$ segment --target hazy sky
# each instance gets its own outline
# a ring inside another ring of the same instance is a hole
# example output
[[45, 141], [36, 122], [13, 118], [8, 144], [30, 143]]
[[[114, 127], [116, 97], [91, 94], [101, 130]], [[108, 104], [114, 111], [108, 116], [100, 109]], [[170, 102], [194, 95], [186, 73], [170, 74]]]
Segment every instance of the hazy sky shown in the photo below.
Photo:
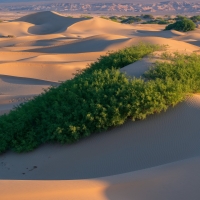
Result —
[[[47, 1], [56, 3], [59, 2], [74, 3], [78, 2], [83, 3], [105, 3], [103, 2], [112, 3], [140, 3], [138, 2], [143, 3], [150, 3], [166, 1], [167, 0], [0, 0], [0, 3], [17, 2], [15, 3], [22, 2], [49, 2]], [[200, 2], [200, 0], [188, 0], [188, 2]], [[174, 1], [182, 2], [185, 0], [171, 0]]]

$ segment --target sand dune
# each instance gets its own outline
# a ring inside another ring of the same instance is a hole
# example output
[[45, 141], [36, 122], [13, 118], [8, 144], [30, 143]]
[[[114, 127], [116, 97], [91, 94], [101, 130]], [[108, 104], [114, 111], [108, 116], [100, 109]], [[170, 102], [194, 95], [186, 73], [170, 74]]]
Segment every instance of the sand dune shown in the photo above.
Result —
[[141, 35], [150, 37], [154, 36], [152, 37], [157, 37], [172, 38], [180, 35], [178, 34], [180, 33], [178, 33], [174, 31], [156, 31], [138, 30], [137, 32], [139, 33], [138, 36], [143, 36]]
[[125, 36], [130, 37], [134, 35], [135, 31], [133, 26], [125, 24], [122, 24], [104, 19], [97, 17], [92, 18], [94, 19], [88, 19], [90, 20], [78, 22], [72, 25], [67, 29], [67, 33], [75, 34], [80, 35], [84, 35], [84, 37], [87, 37], [100, 34], [111, 34], [115, 35], [116, 34]]
[[[40, 199], [48, 200], [56, 198], [60, 200], [71, 199], [83, 200], [87, 199], [104, 200], [119, 200], [124, 199], [128, 200], [133, 198], [145, 200], [150, 200], [161, 199], [165, 200], [172, 199], [181, 199], [186, 200], [191, 198], [197, 200], [200, 198], [199, 192], [199, 187], [200, 181], [198, 176], [195, 176], [199, 173], [200, 161], [200, 157], [189, 159], [157, 167], [129, 173], [96, 179], [72, 181], [10, 181], [8, 180], [0, 181], [0, 186], [1, 198], [8, 200], [15, 198], [17, 200], [26, 200], [27, 198], [31, 200]], [[12, 188], [12, 195], [10, 192], [9, 188]]]
[[[52, 53], [75, 53], [92, 52], [103, 51], [107, 51], [109, 50], [109, 46], [115, 44], [120, 44], [124, 42], [125, 41], [129, 40], [128, 38], [119, 36], [119, 38], [115, 36], [113, 36], [106, 34], [101, 35], [93, 36], [75, 41], [70, 42], [66, 44], [59, 45], [54, 47], [39, 48], [37, 49], [31, 50], [31, 52]], [[86, 47], [87, 45], [87, 49]]]
[[12, 76], [0, 75], [0, 114], [6, 113], [20, 103], [27, 101], [31, 99], [35, 96], [38, 95], [44, 91], [44, 89], [48, 89], [51, 86], [56, 86], [60, 83], [35, 79], [18, 77]]
[[46, 11], [47, 12], [43, 12], [31, 14], [27, 16], [22, 17], [16, 20], [16, 21], [20, 21], [27, 22], [35, 25], [30, 27], [29, 26], [28, 32], [32, 34], [38, 34], [36, 35], [44, 34], [48, 34], [65, 31], [68, 27], [75, 23], [84, 20], [88, 20], [84, 18], [68, 18], [57, 13], [56, 12]]
[[[130, 39], [128, 38], [123, 38], [109, 37], [108, 36], [103, 34], [104, 35], [99, 35], [86, 38], [71, 42], [67, 44], [57, 45], [59, 46], [34, 49], [30, 50], [31, 52], [52, 53], [74, 53], [91, 52], [104, 51], [117, 50], [123, 48], [143, 42], [155, 44], [166, 45], [168, 45], [170, 50], [175, 51], [187, 51], [191, 52], [199, 50], [199, 47], [187, 43], [182, 41], [178, 41], [171, 39], [159, 37], [134, 37]], [[85, 48], [87, 45], [87, 49]]]
[[24, 22], [8, 22], [6, 23], [1, 23], [0, 26], [0, 36], [3, 36], [12, 35], [17, 37], [22, 36], [29, 35], [28, 29], [32, 26], [32, 24]]
[[[200, 108], [200, 94], [195, 94], [174, 108], [169, 108], [166, 113], [150, 116], [145, 121], [128, 121], [123, 125], [93, 136], [71, 145], [50, 144], [42, 146], [32, 152], [20, 154], [9, 152], [0, 155], [0, 191], [2, 200], [48, 199], [68, 199], [83, 200], [87, 199], [102, 200], [129, 200], [133, 199], [142, 200], [168, 199], [199, 200], [200, 196], [199, 190], [200, 178], [199, 174], [200, 160], [200, 138], [199, 134], [200, 126], [199, 122]], [[122, 24], [95, 17], [91, 19], [81, 18], [68, 18], [57, 13], [48, 11], [25, 16], [11, 22], [0, 23], [0, 36], [14, 35], [14, 38], [0, 38], [0, 115], [6, 113], [19, 104], [29, 100], [51, 86], [59, 85], [61, 81], [73, 78], [75, 70], [84, 69], [90, 63], [95, 61], [101, 55], [105, 55], [107, 51], [116, 50], [143, 42], [154, 44], [168, 45], [168, 51], [193, 52], [199, 51], [200, 29], [186, 33], [175, 31], [164, 31], [165, 25], [134, 24], [130, 25]], [[159, 57], [151, 56], [124, 67], [119, 70], [131, 76], [140, 77]]]
[[104, 51], [106, 52], [100, 51], [102, 52], [81, 53], [72, 54], [46, 54], [40, 55], [33, 57], [25, 59], [25, 61], [38, 62], [51, 62], [49, 61], [56, 62], [80, 62], [82, 61], [89, 62], [97, 60], [101, 55], [104, 55], [108, 52]]
[[182, 36], [177, 37], [173, 38], [180, 41], [182, 41], [192, 44], [196, 46], [200, 46], [200, 31], [199, 30], [195, 31], [193, 33], [193, 31]]
[[133, 26], [135, 30], [139, 30], [154, 31], [161, 31], [165, 29], [165, 25], [151, 24], [134, 24]]
[[159, 59], [146, 57], [142, 59], [120, 69], [121, 72], [127, 74], [129, 76], [133, 77], [137, 77], [137, 78], [141, 77], [144, 73], [146, 71], [152, 66], [153, 66], [153, 63], [157, 60]]
[[[20, 77], [24, 77], [37, 79], [50, 81], [54, 81], [58, 82], [67, 80], [72, 78], [74, 73], [78, 70], [80, 70], [87, 67], [87, 66], [91, 61], [83, 61], [78, 62], [63, 63], [57, 62], [59, 63], [53, 62], [55, 63], [47, 62], [12, 62], [0, 63], [0, 74], [4, 75], [8, 75]], [[17, 68], [18, 70], [15, 69]]]
[[23, 52], [1, 52], [0, 62], [16, 61], [18, 61], [30, 58], [35, 57], [42, 54], [38, 53], [34, 53], [26, 52], [21, 53]]

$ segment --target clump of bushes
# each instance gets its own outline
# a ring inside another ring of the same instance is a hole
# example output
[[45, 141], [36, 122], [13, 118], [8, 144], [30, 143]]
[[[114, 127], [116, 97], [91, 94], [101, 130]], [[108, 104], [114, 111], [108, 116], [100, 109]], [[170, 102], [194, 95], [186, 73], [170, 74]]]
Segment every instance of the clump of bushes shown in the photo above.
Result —
[[[109, 127], [121, 124], [127, 117], [129, 105], [125, 102], [130, 102], [129, 92], [130, 80], [124, 75], [116, 70], [140, 59], [146, 55], [161, 48], [158, 46], [141, 44], [116, 52], [111, 52], [106, 56], [100, 57], [98, 61], [92, 64], [86, 69], [76, 74], [75, 79], [66, 81], [56, 88], [52, 87], [47, 91], [28, 102], [19, 106], [8, 114], [0, 117], [0, 152], [1, 152], [11, 149], [18, 152], [29, 151], [35, 148], [39, 145], [48, 142], [52, 142], [71, 143], [98, 131], [105, 130]], [[141, 80], [137, 80], [135, 87], [144, 84]]]
[[150, 14], [145, 14], [147, 15], [140, 15], [145, 19], [154, 19], [154, 16]]
[[178, 15], [174, 18], [174, 20], [179, 21], [181, 21], [185, 19], [188, 19], [186, 16]]
[[136, 16], [130, 16], [127, 18], [122, 20], [121, 23], [132, 24], [133, 23], [142, 21], [142, 19], [140, 17]]
[[194, 23], [195, 21], [195, 23], [200, 21], [200, 15], [196, 15], [198, 16], [193, 16], [190, 18]]
[[12, 35], [7, 35], [8, 38], [14, 38], [16, 36]]
[[112, 16], [108, 18], [110, 19], [110, 20], [115, 22], [119, 22], [119, 20], [117, 16]]
[[80, 16], [81, 18], [92, 19], [93, 17], [89, 15], [82, 15]]
[[145, 76], [148, 80], [151, 79], [155, 80], [158, 79], [164, 80], [171, 79], [175, 84], [179, 84], [180, 90], [184, 93], [195, 93], [200, 91], [200, 56], [194, 53], [190, 55], [185, 54], [173, 53], [175, 54], [164, 53], [162, 57], [166, 60], [168, 60], [171, 62], [157, 62], [153, 68], [147, 72], [146, 71]]
[[143, 22], [141, 23], [144, 24], [162, 24], [160, 25], [165, 24], [169, 24], [169, 21], [168, 20], [160, 19], [154, 19], [156, 20], [151, 20]]
[[179, 31], [185, 32], [194, 30], [196, 27], [195, 23], [191, 20], [189, 19], [183, 18], [185, 19], [183, 19], [179, 21], [174, 22], [176, 23], [170, 24], [167, 26], [166, 26], [165, 30], [169, 30], [173, 29]]
[[117, 52], [111, 52], [106, 56], [101, 57], [84, 70], [77, 72], [74, 78], [63, 83], [57, 88], [53, 87], [29, 102], [22, 104], [8, 114], [0, 117], [0, 153], [10, 149], [19, 152], [32, 150], [41, 144], [49, 142], [71, 143], [90, 135], [90, 134], [106, 130], [110, 127], [122, 124], [129, 118], [133, 120], [144, 119], [150, 114], [159, 113], [166, 110], [169, 106], [173, 106], [184, 99], [187, 94], [200, 91], [200, 56], [195, 54], [189, 55], [182, 55], [177, 53], [172, 55], [166, 53], [162, 56], [169, 61], [165, 62], [157, 62], [154, 67], [144, 74], [144, 79], [140, 78], [138, 79], [129, 77], [119, 72], [118, 69], [137, 60], [154, 51], [163, 48], [156, 45], [149, 45], [139, 44], [141, 45], [126, 48]]

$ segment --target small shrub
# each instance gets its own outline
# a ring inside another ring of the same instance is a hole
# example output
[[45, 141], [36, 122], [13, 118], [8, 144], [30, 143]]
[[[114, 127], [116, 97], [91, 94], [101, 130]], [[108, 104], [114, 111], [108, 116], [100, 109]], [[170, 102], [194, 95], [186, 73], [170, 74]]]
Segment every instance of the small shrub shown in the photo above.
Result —
[[200, 21], [200, 15], [196, 15], [198, 16], [193, 16], [190, 18], [194, 23], [195, 21], [195, 23]]
[[89, 15], [82, 15], [80, 16], [81, 18], [92, 19], [93, 17]]
[[130, 16], [126, 19], [124, 19], [120, 22], [122, 23], [131, 24], [133, 23], [142, 21], [143, 20], [139, 17]]
[[150, 14], [145, 14], [147, 15], [143, 15], [141, 16], [145, 19], [154, 19], [154, 16]]
[[179, 15], [178, 14], [174, 20], [178, 21], [182, 21], [183, 20], [188, 18], [185, 16]]
[[[115, 52], [111, 52], [106, 56], [100, 57], [98, 61], [92, 64], [86, 69], [76, 74], [74, 79], [66, 81], [56, 88], [53, 87], [36, 97], [30, 101], [20, 105], [8, 114], [0, 117], [0, 144], [1, 142], [0, 152], [11, 149], [17, 152], [27, 151], [31, 151], [39, 145], [49, 142], [71, 143], [98, 131], [105, 130], [111, 126], [122, 124], [127, 117], [133, 115], [131, 114], [136, 109], [137, 113], [132, 117], [141, 119], [146, 113], [140, 114], [135, 105], [132, 108], [132, 112], [129, 110], [131, 103], [132, 95], [134, 99], [137, 95], [137, 102], [139, 102], [138, 90], [134, 92], [134, 88], [142, 87], [145, 81], [139, 80], [132, 82], [123, 74], [119, 73], [118, 69], [138, 60], [144, 56], [156, 50], [160, 49], [161, 46], [140, 44], [140, 45], [131, 47]], [[134, 85], [130, 88], [130, 83]], [[130, 89], [133, 90], [130, 94]]]
[[169, 30], [174, 29], [178, 31], [182, 31], [185, 32], [194, 30], [196, 27], [195, 23], [191, 20], [187, 19], [183, 19], [183, 20], [175, 22], [176, 23], [170, 24], [167, 26], [166, 26], [165, 30]]
[[8, 38], [14, 38], [16, 36], [12, 35], [7, 35]]

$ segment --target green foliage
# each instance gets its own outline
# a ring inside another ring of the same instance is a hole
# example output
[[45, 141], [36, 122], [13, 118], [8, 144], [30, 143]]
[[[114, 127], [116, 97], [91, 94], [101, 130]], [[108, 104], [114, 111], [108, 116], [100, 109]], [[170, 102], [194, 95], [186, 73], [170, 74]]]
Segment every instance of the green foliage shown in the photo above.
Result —
[[196, 15], [198, 16], [193, 16], [190, 18], [194, 23], [195, 21], [195, 23], [200, 21], [200, 15]]
[[186, 16], [178, 15], [177, 15], [175, 19], [177, 21], [181, 21], [185, 19], [187, 19], [187, 17]]
[[176, 82], [180, 83], [181, 88], [184, 93], [190, 93], [199, 92], [200, 90], [200, 60], [200, 56], [196, 54], [191, 54], [191, 55], [175, 53], [173, 55], [166, 53], [163, 56], [164, 59], [170, 60], [170, 62], [166, 62], [162, 63], [158, 62], [154, 67], [145, 74], [146, 78], [151, 79], [156, 79], [158, 78], [163, 80], [169, 78], [173, 81]]
[[80, 16], [81, 18], [92, 19], [93, 17], [89, 15], [82, 15]]
[[[109, 127], [121, 124], [126, 120], [127, 116], [131, 115], [128, 108], [132, 105], [129, 93], [130, 89], [133, 90], [133, 87], [129, 88], [131, 81], [123, 74], [119, 73], [117, 69], [136, 61], [146, 55], [160, 48], [160, 46], [140, 44], [140, 45], [131, 47], [115, 52], [111, 52], [106, 56], [100, 57], [98, 61], [92, 64], [86, 69], [81, 72], [77, 73], [74, 79], [66, 81], [56, 88], [53, 87], [29, 102], [22, 104], [8, 114], [0, 117], [0, 153], [9, 149], [19, 152], [29, 151], [44, 143], [49, 142], [71, 143], [98, 131], [105, 130]], [[141, 80], [135, 80], [135, 87], [144, 84]], [[138, 110], [135, 118], [142, 118]]]
[[8, 38], [14, 38], [16, 36], [12, 35], [7, 35]]
[[141, 16], [145, 19], [154, 19], [154, 16], [150, 14], [145, 14], [147, 15], [143, 15]]
[[162, 20], [157, 19], [155, 20], [151, 20], [143, 22], [141, 23], [144, 24], [169, 24], [169, 21], [167, 20], [160, 19]]
[[166, 62], [157, 62], [154, 67], [144, 74], [145, 79], [138, 79], [129, 77], [119, 72], [118, 69], [138, 60], [148, 54], [163, 47], [146, 44], [139, 44], [141, 45], [126, 48], [117, 52], [110, 52], [107, 56], [102, 56], [94, 63], [93, 63], [86, 69], [77, 73], [74, 78], [63, 83], [57, 88], [53, 87], [26, 103], [22, 104], [8, 114], [0, 117], [0, 153], [10, 149], [18, 152], [29, 151], [44, 143], [50, 142], [71, 143], [88, 136], [94, 133], [106, 130], [110, 127], [122, 124], [129, 118], [133, 120], [144, 119], [149, 115], [167, 110], [168, 106], [173, 106], [184, 99], [187, 94], [200, 91], [200, 56], [195, 54], [189, 55], [183, 55], [176, 53], [172, 55], [167, 53], [163, 54], [163, 58], [169, 60]]
[[102, 16], [99, 18], [106, 19], [108, 20], [109, 18], [105, 16]]
[[142, 19], [140, 17], [130, 16], [127, 18], [122, 20], [121, 23], [132, 24], [133, 23], [142, 21]]
[[182, 31], [185, 32], [189, 31], [194, 30], [196, 26], [194, 22], [192, 20], [186, 19], [184, 19], [182, 20], [174, 22], [176, 23], [170, 24], [167, 26], [166, 26], [165, 30], [169, 30], [174, 29], [178, 31]]
[[165, 20], [160, 20], [159, 19], [158, 24], [169, 24], [169, 21]]
[[104, 70], [109, 69], [113, 69], [111, 68], [117, 69], [121, 68], [136, 61], [153, 52], [160, 49], [164, 49], [166, 47], [164, 46], [155, 45], [140, 43], [139, 45], [125, 48], [116, 52], [110, 52], [105, 56], [101, 56], [97, 61], [93, 63], [87, 68], [80, 73], [90, 73], [94, 71], [95, 70], [100, 69]]

